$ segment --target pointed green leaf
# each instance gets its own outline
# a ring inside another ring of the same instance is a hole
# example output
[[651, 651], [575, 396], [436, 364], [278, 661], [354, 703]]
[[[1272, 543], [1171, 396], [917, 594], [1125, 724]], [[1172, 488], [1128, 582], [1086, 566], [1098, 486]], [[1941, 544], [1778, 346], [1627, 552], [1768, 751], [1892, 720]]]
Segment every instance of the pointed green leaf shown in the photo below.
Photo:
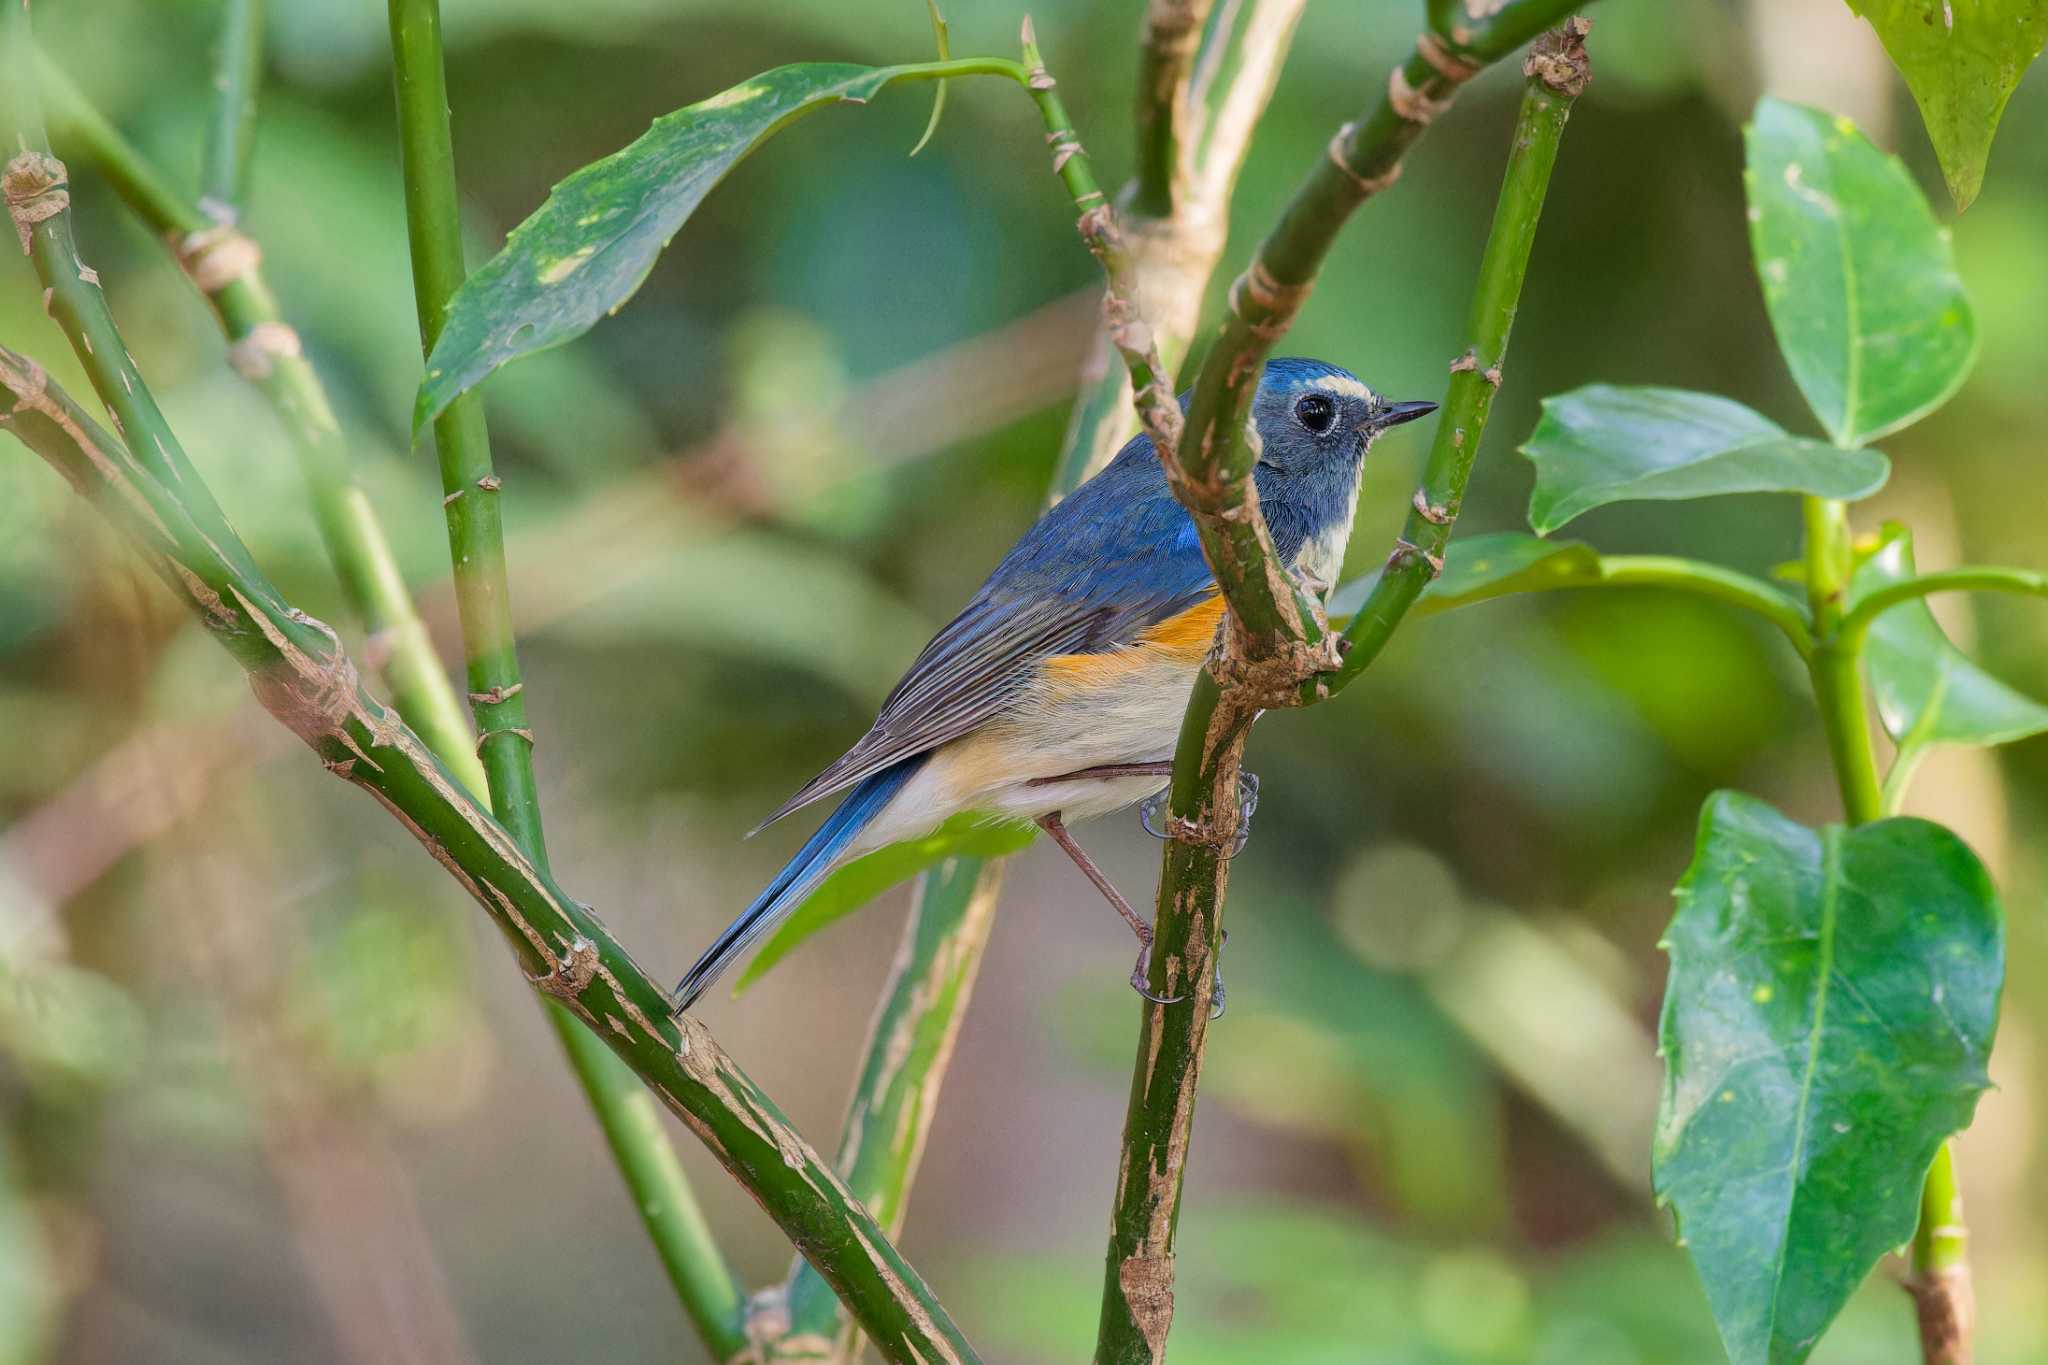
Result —
[[[1425, 614], [1516, 593], [1540, 591], [1570, 582], [1598, 580], [1600, 558], [1590, 545], [1575, 541], [1551, 541], [1517, 532], [1474, 535], [1453, 540], [1446, 555], [1443, 572], [1425, 588], [1415, 611]], [[1336, 589], [1327, 603], [1328, 614], [1334, 621], [1354, 614], [1360, 609], [1379, 579], [1378, 572], [1356, 578]]]
[[1966, 844], [1938, 824], [1902, 817], [1852, 829], [1808, 830], [1755, 798], [1721, 791], [1705, 804], [1695, 859], [1676, 891], [1677, 910], [1665, 942], [1671, 961], [1660, 1035], [1667, 1071], [1652, 1164], [1658, 1198], [1672, 1206], [1734, 1365], [1786, 1365], [1802, 1361], [1877, 1260], [1914, 1234], [1921, 1182], [1942, 1139], [1966, 1126], [1984, 1088], [2004, 972], [2002, 916], [1988, 874]]
[[1746, 492], [1795, 492], [1848, 501], [1867, 496], [1883, 485], [1890, 469], [1884, 455], [1872, 450], [1842, 450], [1788, 433], [1745, 406], [1724, 398], [1676, 389], [1595, 384], [1546, 399], [1538, 426], [1520, 449], [1537, 467], [1528, 520], [1539, 534], [1547, 534], [1593, 508], [1620, 501], [1686, 499]]
[[770, 936], [734, 984], [733, 993], [736, 997], [817, 931], [868, 904], [884, 892], [948, 858], [967, 856], [989, 859], [1007, 856], [1030, 845], [1037, 833], [1029, 824], [991, 821], [972, 812], [954, 816], [928, 836], [887, 846], [852, 861], [833, 872]]
[[896, 78], [904, 68], [815, 63], [778, 67], [697, 104], [655, 120], [648, 132], [627, 147], [577, 171], [555, 187], [542, 207], [511, 233], [503, 250], [467, 279], [450, 302], [446, 323], [429, 358], [415, 409], [415, 431], [432, 421], [452, 400], [510, 360], [574, 339], [633, 295], [670, 239], [727, 173], [769, 136], [806, 114], [836, 102], [864, 103]]
[[1869, 143], [1848, 119], [1765, 98], [1746, 132], [1746, 182], [1753, 252], [1767, 307], [1782, 352], [1800, 390], [1838, 447], [1857, 446], [1912, 423], [1941, 404], [1962, 384], [1976, 351], [1974, 318], [1954, 266], [1950, 240], [1904, 166]]
[[1958, 210], [1967, 208], [1977, 195], [1996, 129], [2011, 93], [2048, 40], [2048, 0], [1849, 0], [1850, 8], [1870, 22], [1913, 93]]
[[[2048, 731], [2048, 709], [1985, 672], [1949, 640], [1922, 598], [1887, 609], [1872, 622], [1865, 645], [1865, 661], [1881, 721], [1892, 738], [1915, 749], [1938, 743], [1998, 745]], [[1852, 580], [1852, 599], [1879, 587], [1914, 575], [1915, 569], [1910, 533], [1899, 529], [1859, 566]]]

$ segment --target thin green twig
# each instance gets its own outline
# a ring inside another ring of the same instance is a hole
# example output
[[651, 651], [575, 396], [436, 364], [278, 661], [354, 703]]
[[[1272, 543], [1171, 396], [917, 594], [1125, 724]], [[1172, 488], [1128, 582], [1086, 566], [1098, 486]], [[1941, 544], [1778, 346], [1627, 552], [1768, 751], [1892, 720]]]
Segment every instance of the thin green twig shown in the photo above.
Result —
[[[480, 396], [468, 393], [452, 403], [434, 424], [457, 603], [467, 659], [469, 693], [493, 812], [542, 874], [548, 867], [521, 676], [511, 615], [501, 516], [501, 478], [494, 469]], [[635, 1077], [563, 1009], [549, 1008], [549, 1017], [611, 1147], [634, 1204], [688, 1316], [712, 1351], [723, 1359], [744, 1346], [737, 1286], [706, 1226], [665, 1130], [643, 1117]], [[437, 0], [390, 0], [390, 19], [410, 246], [423, 357], [431, 353], [448, 305], [465, 276]]]
[[214, 76], [215, 97], [209, 111], [200, 193], [218, 220], [233, 223], [242, 194], [254, 141], [263, 56], [264, 0], [224, 0]]
[[[1815, 644], [1806, 616], [1796, 602], [1756, 578], [1721, 566], [1683, 557], [1643, 555], [1603, 555], [1599, 557], [1599, 578], [1588, 585], [1656, 586], [1728, 603], [1759, 614], [1780, 630], [1803, 660], [1810, 658]], [[1562, 579], [1557, 587], [1582, 586], [1577, 580]]]
[[1213, 0], [1148, 0], [1141, 31], [1136, 110], [1137, 149], [1131, 208], [1135, 214], [1154, 219], [1171, 218], [1188, 181], [1187, 144], [1187, 97], [1194, 57]]
[[1955, 568], [1923, 573], [1882, 586], [1860, 596], [1844, 616], [1840, 628], [1843, 635], [1858, 639], [1883, 612], [1902, 603], [1938, 593], [1961, 591], [1999, 592], [2048, 597], [2048, 574], [1998, 566], [1963, 566]]

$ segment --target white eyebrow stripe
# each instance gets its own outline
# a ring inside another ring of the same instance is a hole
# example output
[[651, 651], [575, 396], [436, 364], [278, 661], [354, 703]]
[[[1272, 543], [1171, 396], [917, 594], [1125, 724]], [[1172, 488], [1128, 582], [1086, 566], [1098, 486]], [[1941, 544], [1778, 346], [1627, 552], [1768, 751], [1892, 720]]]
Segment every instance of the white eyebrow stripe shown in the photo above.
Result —
[[1323, 375], [1314, 379], [1311, 384], [1317, 388], [1358, 398], [1368, 403], [1377, 403], [1377, 395], [1366, 385], [1352, 377], [1343, 375]]

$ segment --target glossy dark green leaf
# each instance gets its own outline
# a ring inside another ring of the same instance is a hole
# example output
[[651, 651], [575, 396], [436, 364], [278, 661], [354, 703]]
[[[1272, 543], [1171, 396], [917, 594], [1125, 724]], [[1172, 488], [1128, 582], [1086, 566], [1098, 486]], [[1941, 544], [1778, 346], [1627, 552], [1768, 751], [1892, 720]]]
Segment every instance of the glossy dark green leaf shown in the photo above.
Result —
[[[1998, 745], [2048, 731], [2048, 707], [2016, 691], [1983, 670], [1949, 640], [1922, 598], [1887, 609], [1872, 623], [1865, 645], [1865, 662], [1880, 718], [1887, 732], [1907, 750], [1943, 743]], [[1911, 536], [1901, 528], [1859, 565], [1852, 580], [1852, 599], [1881, 586], [1915, 574]]]
[[1853, 447], [1910, 424], [1944, 402], [1963, 383], [1976, 349], [1974, 317], [1955, 268], [1948, 231], [1937, 224], [1926, 199], [1899, 160], [1878, 150], [1846, 119], [1773, 99], [1764, 99], [1746, 133], [1746, 183], [1754, 258], [1767, 307], [1782, 352], [1798, 386], [1837, 446]]
[[1883, 485], [1890, 469], [1884, 456], [1874, 450], [1840, 450], [1787, 432], [1745, 406], [1720, 397], [1675, 389], [1595, 384], [1543, 400], [1542, 418], [1520, 450], [1537, 466], [1528, 519], [1538, 534], [1547, 534], [1592, 508], [1621, 501], [1687, 499], [1746, 492], [1793, 492], [1846, 500], [1865, 497]]
[[1011, 822], [992, 823], [977, 814], [956, 815], [927, 837], [890, 845], [856, 859], [837, 869], [772, 933], [733, 985], [733, 995], [738, 995], [817, 931], [870, 903], [876, 897], [946, 859], [963, 855], [991, 859], [1010, 855], [1029, 845], [1037, 835], [1033, 826]]
[[1660, 1033], [1667, 1071], [1652, 1162], [1658, 1198], [1673, 1208], [1734, 1365], [1802, 1362], [1872, 1266], [1916, 1229], [1920, 1183], [1941, 1140], [1967, 1125], [1986, 1078], [2003, 976], [2002, 916], [1982, 864], [1962, 841], [1938, 824], [1902, 817], [1852, 829], [1809, 830], [1752, 797], [1721, 791], [1706, 802], [1694, 861], [1676, 890], [1677, 910], [1665, 941], [1671, 963]]
[[1913, 93], [1958, 210], [1967, 208], [1978, 193], [1996, 129], [2011, 93], [2048, 40], [2048, 0], [1849, 0], [1850, 8], [1870, 22]]
[[[1425, 614], [1516, 593], [1539, 591], [1573, 582], [1599, 579], [1599, 555], [1590, 545], [1574, 541], [1551, 541], [1517, 532], [1476, 535], [1453, 540], [1446, 555], [1443, 573], [1426, 587], [1415, 611]], [[1359, 577], [1340, 586], [1330, 597], [1326, 608], [1334, 621], [1354, 614], [1361, 608], [1380, 576], [1376, 573]]]
[[648, 132], [627, 147], [577, 171], [555, 187], [542, 207], [511, 233], [504, 248], [465, 282], [450, 303], [447, 321], [431, 355], [415, 407], [416, 431], [444, 410], [448, 403], [508, 361], [576, 338], [633, 295], [674, 233], [732, 168], [772, 134], [810, 112], [840, 102], [864, 103], [898, 76], [903, 68], [813, 63], [778, 67], [697, 104], [655, 120]]

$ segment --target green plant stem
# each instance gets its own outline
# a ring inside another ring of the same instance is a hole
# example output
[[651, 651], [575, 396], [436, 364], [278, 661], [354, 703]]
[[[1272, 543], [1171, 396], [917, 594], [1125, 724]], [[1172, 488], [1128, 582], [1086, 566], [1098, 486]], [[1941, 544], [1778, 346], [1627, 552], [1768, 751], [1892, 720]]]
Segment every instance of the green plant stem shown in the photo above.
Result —
[[[480, 737], [478, 745], [494, 814], [542, 875], [548, 867], [510, 605], [500, 506], [501, 480], [493, 466], [481, 398], [470, 393], [455, 400], [434, 424], [459, 617], [467, 656], [469, 697]], [[745, 1344], [737, 1323], [738, 1291], [700, 1213], [666, 1132], [640, 1115], [629, 1070], [562, 1008], [550, 1007], [549, 1020], [601, 1125], [634, 1203], [690, 1319], [721, 1359]], [[431, 353], [450, 300], [465, 276], [437, 0], [391, 0], [390, 17], [410, 246], [423, 356]]]
[[[1861, 651], [1870, 621], [1889, 606], [1941, 588], [1925, 585], [1946, 575], [1925, 574], [1876, 592], [1847, 610], [1853, 559], [1846, 505], [1809, 496], [1803, 500], [1806, 576], [1817, 641], [1808, 665], [1848, 824], [1857, 825], [1880, 819], [1896, 807], [1922, 748], [1909, 740], [1902, 745], [1896, 785], [1880, 785], [1861, 668]], [[1920, 1226], [1912, 1245], [1906, 1286], [1914, 1301], [1925, 1365], [1966, 1365], [1971, 1356], [1973, 1291], [1966, 1251], [1967, 1236], [1951, 1142], [1942, 1145], [1923, 1185]], [[1983, 587], [1975, 575], [1991, 574], [2003, 588], [2013, 578], [2031, 578], [2014, 570], [1952, 570], [1956, 587]]]
[[1808, 666], [1847, 821], [1854, 826], [1881, 818], [1883, 805], [1860, 666], [1860, 635], [1845, 631], [1845, 608], [1851, 572], [1851, 546], [1845, 504], [1809, 496], [1803, 500], [1808, 591], [1816, 641]]
[[1341, 690], [1373, 663], [1426, 586], [1439, 573], [1498, 386], [1534, 238], [1564, 128], [1585, 73], [1554, 86], [1535, 74], [1527, 82], [1513, 145], [1474, 292], [1468, 323], [1469, 347], [1454, 363], [1422, 481], [1401, 533], [1375, 587], [1344, 633], [1349, 649], [1336, 673], [1317, 682], [1328, 695]]
[[1171, 218], [1187, 181], [1186, 144], [1186, 101], [1194, 57], [1213, 0], [1148, 0], [1141, 30], [1136, 109], [1136, 172], [1130, 204], [1133, 213], [1148, 218]]
[[1972, 1358], [1974, 1303], [1967, 1253], [1967, 1231], [1951, 1141], [1939, 1148], [1923, 1187], [1920, 1221], [1911, 1249], [1911, 1271], [1906, 1285], [1915, 1303], [1925, 1365], [1968, 1365]]
[[215, 98], [209, 113], [201, 186], [202, 197], [216, 206], [215, 216], [232, 223], [241, 197], [254, 138], [263, 59], [264, 0], [224, 0], [214, 79]]
[[[1666, 588], [1735, 605], [1761, 615], [1782, 632], [1803, 660], [1810, 658], [1815, 645], [1805, 615], [1794, 602], [1753, 577], [1710, 563], [1681, 557], [1642, 555], [1602, 555], [1599, 559], [1599, 578], [1583, 585], [1650, 586]], [[1578, 582], [1564, 579], [1559, 587], [1583, 586]]]
[[1859, 639], [1880, 614], [1896, 605], [1938, 593], [1961, 591], [2001, 592], [2035, 596], [2048, 596], [2048, 574], [1998, 566], [1965, 566], [1925, 573], [1884, 585], [1860, 596], [1842, 619], [1841, 633]]
[[[1249, 0], [1215, 7], [1196, 51], [1180, 117], [1180, 157], [1188, 164], [1168, 216], [1152, 216], [1135, 186], [1125, 193], [1130, 208], [1125, 220], [1134, 285], [1165, 367], [1178, 368], [1198, 326], [1203, 299], [1226, 244], [1231, 199], [1255, 130], [1276, 84], [1306, 0]], [[1092, 342], [1057, 464], [1062, 484], [1074, 485], [1104, 465], [1136, 429], [1131, 381], [1106, 328]], [[1141, 71], [1140, 118], [1150, 117]]]
[[229, 344], [229, 361], [266, 395], [279, 417], [307, 483], [315, 519], [347, 600], [383, 661], [380, 671], [399, 709], [471, 791], [486, 791], [469, 717], [435, 651], [378, 516], [353, 472], [347, 444], [319, 376], [302, 352], [297, 333], [283, 320], [262, 274], [258, 249], [240, 230], [215, 223], [193, 201], [171, 188], [63, 74], [45, 59], [38, 71], [58, 128], [92, 160], [123, 200], [154, 234], [166, 240], [209, 305]]
[[[106, 514], [246, 672], [259, 702], [317, 752], [328, 772], [374, 795], [499, 926], [534, 989], [559, 1002], [633, 1070], [671, 1112], [686, 1123], [825, 1275], [888, 1360], [967, 1362], [978, 1359], [948, 1315], [869, 1213], [696, 1020], [670, 1018], [667, 993], [639, 967], [599, 920], [523, 853], [513, 836], [469, 795], [408, 726], [369, 694], [331, 629], [290, 606], [263, 576], [243, 571], [246, 549], [215, 541], [190, 513], [189, 502], [202, 490], [158, 476], [122, 443], [101, 430], [31, 362], [0, 348], [0, 420]], [[536, 1169], [521, 1182], [522, 1191], [545, 1192], [548, 1175]]]
[[[1187, 998], [1177, 1005], [1144, 1005], [1126, 1115], [1096, 1340], [1097, 1365], [1158, 1365], [1174, 1310], [1174, 1244], [1214, 979], [1233, 845], [1239, 824], [1239, 776], [1244, 739], [1261, 708], [1277, 702], [1235, 679], [1222, 685], [1214, 664], [1197, 678], [1176, 749], [1151, 960], [1152, 995]], [[1426, 522], [1446, 539], [1499, 375], [1499, 363], [1565, 120], [1587, 77], [1582, 27], [1575, 25], [1532, 58], [1532, 70], [1473, 306], [1475, 351], [1490, 359], [1454, 376], [1439, 459], [1433, 457]], [[1249, 482], [1249, 465], [1235, 470], [1244, 418], [1228, 416], [1242, 365], [1254, 379], [1267, 350], [1299, 306], [1335, 226], [1367, 195], [1346, 163], [1340, 199], [1330, 199], [1322, 169], [1300, 193], [1234, 290], [1232, 316], [1202, 369], [1179, 458], [1186, 483], [1214, 488]], [[1222, 659], [1272, 659], [1285, 627], [1230, 636], [1242, 605], [1233, 597]], [[1384, 610], [1390, 582], [1402, 584], [1400, 550], [1377, 590], [1379, 644], [1426, 582], [1419, 574], [1396, 609]], [[1376, 144], [1391, 160], [1375, 163], [1386, 177], [1425, 119], [1406, 119], [1414, 128]], [[1273, 299], [1281, 260], [1297, 283], [1286, 301]], [[1297, 699], [1323, 696], [1323, 680], [1310, 676]], [[1318, 225], [1308, 240], [1287, 237], [1300, 222]], [[1209, 558], [1228, 594], [1226, 568], [1213, 550]], [[1333, 169], [1348, 138], [1340, 134], [1330, 159]]]

